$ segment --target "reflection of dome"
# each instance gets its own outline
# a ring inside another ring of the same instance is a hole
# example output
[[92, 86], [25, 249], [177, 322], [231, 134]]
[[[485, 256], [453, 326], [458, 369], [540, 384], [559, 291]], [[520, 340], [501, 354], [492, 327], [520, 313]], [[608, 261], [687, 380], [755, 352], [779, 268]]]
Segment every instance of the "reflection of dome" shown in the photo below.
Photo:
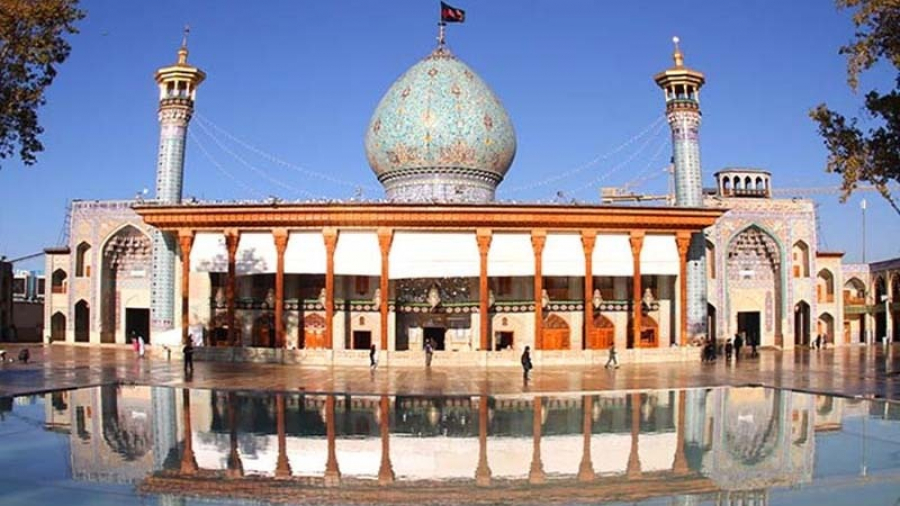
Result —
[[503, 106], [487, 85], [465, 64], [443, 47], [439, 47], [397, 79], [384, 96], [373, 114], [365, 139], [365, 145], [369, 164], [384, 187], [389, 199], [400, 201], [425, 202], [484, 202], [493, 200], [494, 191], [512, 163], [516, 148], [514, 128]]

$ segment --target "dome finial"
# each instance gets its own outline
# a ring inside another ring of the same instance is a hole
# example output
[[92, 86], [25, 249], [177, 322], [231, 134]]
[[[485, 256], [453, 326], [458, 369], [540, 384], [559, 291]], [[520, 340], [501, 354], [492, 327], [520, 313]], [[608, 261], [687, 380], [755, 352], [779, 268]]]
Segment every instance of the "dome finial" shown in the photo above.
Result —
[[188, 50], [187, 46], [188, 36], [190, 32], [190, 25], [185, 25], [183, 32], [183, 37], [181, 46], [178, 52], [178, 64], [186, 64], [187, 62]]
[[680, 40], [678, 36], [673, 36], [672, 40], [674, 44], [675, 48], [673, 55], [674, 62], [676, 67], [683, 67], [683, 53], [681, 52], [679, 44]]

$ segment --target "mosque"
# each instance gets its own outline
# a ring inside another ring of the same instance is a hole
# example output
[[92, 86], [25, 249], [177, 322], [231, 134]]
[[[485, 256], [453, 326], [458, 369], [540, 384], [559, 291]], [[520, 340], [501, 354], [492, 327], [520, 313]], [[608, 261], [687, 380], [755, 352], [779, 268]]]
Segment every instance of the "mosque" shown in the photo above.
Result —
[[212, 203], [181, 200], [186, 134], [205, 72], [189, 63], [186, 43], [179, 49], [176, 63], [158, 70], [160, 139], [154, 200], [76, 201], [71, 206], [69, 244], [46, 249], [46, 273], [53, 273], [44, 315], [48, 341], [124, 345], [134, 336], [176, 349], [191, 335], [207, 358], [252, 359], [315, 364], [362, 363], [373, 345], [384, 363], [420, 365], [423, 345], [431, 341], [442, 364], [514, 364], [527, 345], [541, 363], [594, 363], [605, 359], [613, 344], [625, 360], [696, 360], [696, 344], [708, 336], [722, 340], [739, 333], [764, 345], [786, 348], [811, 344], [818, 333], [835, 345], [865, 342], [887, 335], [891, 310], [873, 302], [879, 293], [900, 292], [900, 271], [874, 276], [869, 265], [842, 266], [842, 254], [818, 251], [813, 201], [772, 199], [772, 175], [766, 171], [728, 168], [716, 173], [716, 189], [703, 189], [700, 154], [700, 92], [706, 76], [686, 66], [676, 40], [673, 66], [656, 75], [672, 136], [675, 200], [672, 206], [508, 204], [494, 198], [516, 155], [516, 137], [511, 119], [491, 88], [442, 42], [392, 84], [376, 108], [364, 138], [367, 158], [386, 195], [385, 201], [288, 204], [276, 200], [252, 203]]

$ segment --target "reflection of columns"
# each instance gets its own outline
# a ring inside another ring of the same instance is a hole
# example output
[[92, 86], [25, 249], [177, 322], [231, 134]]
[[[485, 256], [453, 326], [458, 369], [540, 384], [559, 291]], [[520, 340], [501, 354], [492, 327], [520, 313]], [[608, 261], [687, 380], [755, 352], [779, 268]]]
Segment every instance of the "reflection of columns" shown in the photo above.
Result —
[[273, 235], [277, 256], [277, 263], [275, 281], [275, 307], [274, 311], [275, 327], [275, 348], [282, 348], [286, 347], [286, 338], [284, 328], [283, 316], [284, 302], [284, 265], [285, 261], [284, 257], [289, 237], [286, 229], [282, 228], [273, 229]]
[[390, 415], [390, 402], [388, 396], [381, 396], [379, 407], [379, 419], [381, 443], [381, 461], [378, 476], [378, 481], [380, 485], [387, 485], [394, 482], [395, 477], [391, 462], [389, 445]]
[[479, 460], [475, 475], [476, 484], [479, 486], [490, 486], [492, 474], [488, 464], [487, 453], [488, 412], [488, 398], [482, 395], [479, 400]]
[[190, 257], [194, 234], [192, 230], [179, 230], [178, 236], [182, 257], [182, 272], [181, 295], [182, 301], [181, 308], [182, 344], [186, 344], [188, 340], [189, 318], [189, 304], [190, 288], [189, 284], [191, 267]]
[[340, 486], [341, 476], [336, 456], [335, 439], [335, 398], [333, 394], [326, 397], [326, 422], [327, 444], [328, 446], [326, 467], [324, 475], [324, 484], [328, 487]]
[[238, 248], [240, 237], [240, 233], [236, 230], [232, 229], [225, 232], [225, 239], [228, 257], [226, 288], [226, 316], [228, 328], [228, 341], [233, 346], [237, 345], [237, 336], [235, 320], [236, 270], [236, 253]]
[[479, 315], [480, 325], [480, 350], [490, 350], [489, 325], [489, 294], [487, 264], [488, 262], [488, 254], [492, 238], [492, 232], [488, 229], [477, 229], [476, 236], [480, 258], [479, 296], [480, 298]]
[[529, 483], [534, 484], [542, 484], [545, 480], [545, 475], [542, 467], [541, 452], [542, 408], [542, 397], [536, 396], [533, 402], [533, 455], [529, 475]]
[[[687, 266], [688, 254], [691, 238], [690, 232], [685, 232], [679, 231], [676, 235], [676, 242], [679, 255], [679, 288], [680, 338], [680, 345], [684, 347], [687, 343], [688, 333], [687, 296]], [[714, 259], [709, 260], [714, 262]]]
[[641, 474], [641, 465], [639, 455], [640, 410], [641, 406], [641, 393], [633, 393], [631, 396], [631, 413], [632, 417], [631, 432], [631, 447], [627, 465], [627, 474], [630, 478]]
[[592, 262], [593, 252], [596, 240], [596, 231], [592, 230], [583, 230], [581, 236], [585, 258], [584, 298], [584, 326], [582, 342], [582, 349], [587, 349], [589, 340], [593, 326], [593, 277]]
[[630, 242], [633, 258], [633, 283], [632, 340], [631, 347], [639, 347], [641, 342], [642, 306], [641, 267], [640, 257], [644, 238], [644, 231], [631, 231]]
[[593, 396], [585, 395], [583, 398], [583, 453], [577, 477], [578, 481], [589, 481], [593, 480], [595, 475], [592, 462], [591, 453], [592, 417]]
[[236, 405], [236, 397], [234, 393], [227, 394], [227, 406], [230, 429], [230, 451], [227, 464], [226, 475], [229, 478], [238, 478], [243, 477], [244, 473], [242, 462], [238, 449], [235, 403]]
[[333, 349], [333, 331], [334, 309], [334, 255], [338, 238], [337, 230], [328, 226], [323, 231], [326, 253], [325, 302], [325, 318], [326, 322], [325, 331], [325, 348], [329, 350]]
[[531, 240], [533, 248], [535, 265], [534, 274], [534, 293], [535, 315], [535, 349], [539, 350], [543, 348], [542, 329], [543, 318], [542, 295], [543, 286], [542, 271], [542, 254], [546, 239], [546, 231], [541, 229], [532, 230], [532, 235]]
[[684, 448], [685, 440], [685, 429], [686, 391], [682, 390], [678, 392], [678, 400], [677, 409], [678, 409], [676, 429], [677, 433], [676, 452], [674, 458], [672, 467], [675, 474], [686, 474], [689, 470]]
[[275, 473], [276, 478], [284, 478], [291, 476], [291, 469], [289, 461], [286, 454], [285, 408], [285, 402], [283, 394], [276, 394], [276, 410], [277, 424], [278, 446], [278, 458]]
[[379, 229], [377, 233], [381, 255], [381, 273], [379, 286], [380, 296], [379, 306], [380, 316], [380, 344], [382, 350], [387, 350], [388, 346], [388, 328], [389, 306], [389, 256], [393, 235], [392, 229]]
[[198, 467], [192, 446], [191, 410], [190, 405], [190, 389], [182, 389], [183, 404], [182, 413], [183, 418], [184, 446], [180, 468], [182, 474], [193, 474], [198, 471]]

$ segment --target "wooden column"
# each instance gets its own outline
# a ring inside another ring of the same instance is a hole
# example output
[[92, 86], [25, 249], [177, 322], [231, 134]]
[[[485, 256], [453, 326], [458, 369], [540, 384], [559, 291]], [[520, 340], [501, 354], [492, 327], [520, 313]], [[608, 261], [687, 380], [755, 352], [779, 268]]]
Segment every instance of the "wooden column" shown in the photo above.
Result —
[[286, 478], [291, 476], [291, 469], [289, 461], [286, 454], [285, 408], [284, 394], [278, 393], [276, 397], [277, 437], [278, 435], [278, 458], [275, 473], [275, 478]]
[[381, 396], [379, 406], [379, 420], [381, 443], [381, 461], [378, 476], [378, 484], [383, 485], [392, 484], [395, 480], [395, 475], [392, 467], [389, 444], [390, 424], [390, 402], [388, 396]]
[[594, 480], [595, 474], [593, 468], [591, 453], [592, 417], [593, 396], [586, 394], [583, 398], [583, 453], [577, 477], [578, 481], [586, 482]]
[[492, 232], [488, 229], [477, 229], [476, 236], [480, 258], [480, 271], [479, 286], [480, 304], [479, 309], [480, 331], [480, 351], [490, 350], [490, 334], [489, 295], [488, 274], [487, 270], [489, 249], [492, 239]]
[[596, 238], [596, 231], [592, 230], [582, 230], [582, 241], [585, 259], [584, 298], [584, 320], [582, 344], [582, 349], [588, 349], [588, 341], [592, 332], [593, 326], [593, 293], [594, 289], [593, 284], [593, 276], [592, 261]]
[[178, 236], [181, 253], [182, 269], [181, 284], [181, 300], [182, 298], [181, 311], [182, 341], [183, 346], [188, 342], [189, 322], [190, 281], [191, 263], [190, 257], [194, 235], [193, 230], [178, 230]]
[[241, 458], [238, 449], [238, 444], [236, 421], [236, 412], [235, 407], [236, 401], [236, 397], [234, 393], [227, 394], [228, 403], [227, 407], [230, 429], [229, 439], [230, 441], [230, 450], [227, 463], [226, 476], [229, 478], [239, 478], [244, 476], [244, 472]]
[[236, 271], [236, 253], [238, 248], [240, 237], [240, 232], [236, 230], [225, 230], [225, 239], [228, 256], [228, 261], [226, 287], [226, 316], [228, 328], [228, 342], [233, 346], [237, 346], [237, 335], [235, 321]]
[[198, 470], [198, 466], [192, 446], [191, 408], [190, 405], [190, 390], [185, 388], [182, 392], [183, 407], [182, 408], [183, 428], [184, 448], [180, 468], [182, 474], [195, 474]]
[[485, 487], [491, 484], [492, 473], [488, 465], [487, 452], [488, 413], [489, 406], [488, 403], [488, 397], [482, 395], [479, 399], [479, 459], [477, 468], [475, 474], [476, 485]]
[[289, 237], [287, 229], [281, 228], [273, 229], [273, 237], [276, 249], [277, 257], [277, 262], [275, 282], [275, 307], [274, 311], [275, 327], [275, 348], [283, 348], [286, 346], [286, 340], [284, 324], [284, 271], [285, 259], [284, 257]]
[[540, 350], [543, 346], [542, 326], [543, 322], [542, 293], [543, 288], [542, 269], [542, 254], [546, 239], [546, 231], [541, 229], [532, 230], [532, 235], [531, 240], [533, 248], [535, 263], [534, 286], [535, 320], [535, 350]]
[[328, 395], [326, 399], [326, 424], [327, 444], [328, 446], [326, 468], [324, 475], [324, 483], [326, 487], [334, 487], [340, 485], [341, 475], [336, 457], [335, 438], [335, 399], [334, 395]]
[[[680, 231], [676, 235], [676, 242], [679, 255], [679, 291], [680, 323], [679, 328], [680, 334], [680, 345], [683, 346], [687, 345], [688, 339], [687, 294], [687, 257], [691, 239], [691, 233]], [[707, 261], [716, 261], [713, 257]]]
[[631, 445], [626, 472], [628, 477], [635, 477], [641, 474], [641, 465], [639, 455], [640, 410], [641, 408], [641, 393], [633, 393], [631, 396], [631, 413], [632, 417], [631, 432]]
[[541, 450], [542, 424], [542, 397], [536, 396], [533, 402], [533, 455], [529, 473], [529, 483], [534, 484], [540, 484], [545, 482], [545, 475], [542, 467]]
[[631, 231], [630, 242], [633, 258], [633, 302], [632, 343], [632, 347], [639, 347], [640, 343], [642, 316], [642, 307], [641, 264], [640, 259], [644, 236], [644, 231]]
[[334, 290], [334, 254], [338, 238], [338, 233], [336, 229], [328, 227], [323, 230], [323, 237], [325, 244], [326, 253], [325, 306], [325, 348], [329, 350], [333, 349]]
[[675, 474], [681, 475], [686, 474], [689, 470], [684, 447], [685, 443], [685, 420], [686, 398], [686, 391], [682, 390], [678, 392], [677, 417], [677, 423], [676, 427], [677, 433], [676, 452], [674, 458], [672, 467]]
[[386, 351], [388, 347], [388, 336], [389, 298], [389, 257], [393, 236], [392, 229], [379, 229], [377, 233], [381, 255], [381, 273], [379, 286], [380, 296], [379, 310], [380, 312], [380, 349]]

